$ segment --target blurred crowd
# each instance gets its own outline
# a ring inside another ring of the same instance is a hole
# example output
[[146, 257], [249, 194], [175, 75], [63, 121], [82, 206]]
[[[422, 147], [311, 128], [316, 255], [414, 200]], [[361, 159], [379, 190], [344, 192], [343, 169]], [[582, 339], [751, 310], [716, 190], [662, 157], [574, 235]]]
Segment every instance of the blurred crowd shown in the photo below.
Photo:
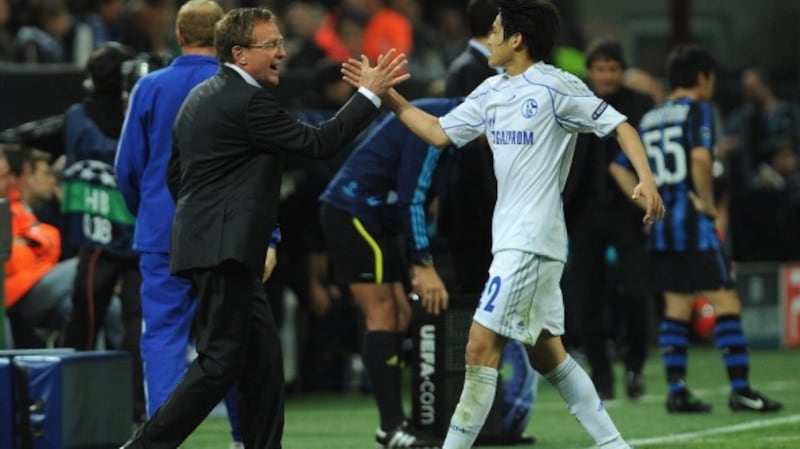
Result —
[[[410, 55], [409, 73], [424, 87], [419, 92], [425, 96], [443, 96], [448, 66], [466, 48], [470, 33], [463, 2], [424, 2], [420, 0], [260, 1], [222, 0], [223, 9], [260, 4], [278, 13], [286, 42], [288, 70], [282, 77], [291, 77], [291, 69], [310, 69], [315, 82], [288, 104], [297, 118], [313, 122], [326, 118], [349, 98], [353, 89], [341, 80], [338, 63], [363, 53], [374, 61], [377, 55], [393, 47]], [[718, 229], [736, 261], [800, 261], [800, 105], [778, 95], [766, 71], [755, 67], [742, 71], [740, 83], [741, 104], [723, 118], [715, 166], [719, 207]], [[278, 266], [267, 287], [276, 301], [272, 301], [277, 319], [292, 322], [284, 345], [294, 345], [299, 362], [287, 364], [289, 371], [302, 366], [293, 381], [302, 390], [329, 389], [342, 390], [354, 385], [367, 388], [359, 377], [359, 320], [356, 306], [346, 291], [331, 281], [318, 219], [317, 198], [347, 154], [327, 161], [290, 161], [282, 192], [281, 223], [283, 234]], [[0, 143], [4, 154], [0, 162], [0, 194], [25, 211], [28, 222], [18, 224], [14, 242], [29, 249], [25, 259], [6, 264], [6, 305], [13, 329], [13, 342], [19, 347], [59, 346], [72, 309], [72, 287], [77, 271], [77, 249], [58, 235], [63, 224], [61, 175], [65, 164], [60, 151], [43, 152], [15, 143]], [[179, 55], [174, 33], [175, 0], [0, 0], [0, 61], [36, 64], [69, 63], [84, 67], [93, 51], [110, 41], [120, 42], [137, 54]], [[650, 95], [656, 104], [665, 98], [663, 82], [644, 72], [628, 67], [625, 82], [631, 88]], [[120, 310], [110, 312], [105, 340], [91, 345], [122, 346]], [[52, 281], [55, 285], [31, 311], [19, 308]], [[433, 222], [429, 226], [436, 250], [446, 252]], [[446, 283], [455, 283], [451, 272], [442, 268]], [[16, 279], [19, 288], [9, 300], [9, 287]], [[118, 297], [123, 293], [119, 285], [111, 292]], [[448, 257], [436, 255], [443, 266]]]
[[[313, 68], [322, 59], [338, 62], [363, 53], [373, 59], [381, 52], [393, 47], [412, 56], [409, 71], [418, 78], [430, 81], [443, 78], [448, 65], [461, 51], [469, 36], [462, 2], [439, 2], [428, 4], [419, 0], [328, 0], [324, 1], [250, 0], [227, 0], [219, 2], [225, 10], [240, 6], [265, 6], [276, 12], [280, 18], [286, 40], [289, 67]], [[32, 63], [73, 63], [83, 66], [92, 50], [109, 41], [117, 41], [132, 48], [137, 52], [176, 54], [179, 50], [173, 31], [175, 12], [180, 3], [175, 0], [0, 0], [0, 61]]]

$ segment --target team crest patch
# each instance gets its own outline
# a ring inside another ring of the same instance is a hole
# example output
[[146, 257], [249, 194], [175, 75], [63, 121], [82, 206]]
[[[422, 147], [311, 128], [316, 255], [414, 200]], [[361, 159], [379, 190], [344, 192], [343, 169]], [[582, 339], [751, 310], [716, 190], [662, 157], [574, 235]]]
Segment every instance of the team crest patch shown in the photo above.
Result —
[[596, 120], [601, 116], [608, 106], [608, 104], [606, 101], [602, 101], [601, 103], [595, 110], [592, 114], [592, 119]]
[[538, 108], [538, 104], [535, 99], [526, 99], [522, 106], [522, 116], [528, 119], [532, 118], [536, 115]]

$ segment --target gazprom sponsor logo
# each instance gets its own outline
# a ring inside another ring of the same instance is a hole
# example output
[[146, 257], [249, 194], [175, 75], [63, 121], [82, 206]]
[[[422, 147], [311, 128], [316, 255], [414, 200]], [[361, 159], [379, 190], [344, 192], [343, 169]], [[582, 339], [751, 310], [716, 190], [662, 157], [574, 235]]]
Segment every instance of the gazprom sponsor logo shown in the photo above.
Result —
[[493, 130], [489, 132], [491, 142], [489, 143], [496, 145], [532, 145], [534, 142], [534, 135], [533, 131], [527, 130]]

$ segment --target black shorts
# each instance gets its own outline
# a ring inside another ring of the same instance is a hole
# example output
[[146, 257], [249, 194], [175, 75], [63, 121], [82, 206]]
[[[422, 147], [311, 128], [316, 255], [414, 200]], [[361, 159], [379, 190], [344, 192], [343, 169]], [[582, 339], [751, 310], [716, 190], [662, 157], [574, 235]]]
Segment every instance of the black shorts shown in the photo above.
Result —
[[716, 250], [677, 252], [653, 252], [651, 261], [653, 269], [653, 279], [656, 291], [692, 294], [703, 291], [713, 291], [721, 289], [733, 289], [735, 284], [730, 267], [730, 261], [724, 254], [720, 248]]
[[323, 203], [320, 212], [321, 225], [328, 247], [329, 257], [332, 264], [335, 277], [338, 282], [345, 285], [355, 283], [371, 283], [380, 284], [404, 281], [403, 268], [405, 264], [401, 249], [400, 237], [396, 234], [388, 235], [370, 227], [355, 217], [333, 206]]

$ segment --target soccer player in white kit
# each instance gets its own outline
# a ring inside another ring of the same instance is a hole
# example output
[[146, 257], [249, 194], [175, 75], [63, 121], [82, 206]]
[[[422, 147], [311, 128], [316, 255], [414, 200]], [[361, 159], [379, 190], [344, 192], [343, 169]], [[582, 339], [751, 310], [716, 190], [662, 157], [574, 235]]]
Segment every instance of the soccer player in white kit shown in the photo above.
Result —
[[[385, 102], [405, 125], [431, 145], [442, 148], [451, 143], [459, 147], [485, 133], [493, 153], [498, 195], [492, 224], [493, 256], [489, 278], [475, 313], [466, 350], [465, 383], [442, 448], [465, 449], [472, 446], [485, 421], [495, 397], [499, 363], [506, 340], [510, 338], [526, 344], [533, 367], [558, 389], [571, 411], [600, 448], [629, 448], [603, 406], [588, 375], [566, 352], [560, 337], [564, 331], [563, 303], [559, 283], [567, 255], [567, 238], [561, 199], [578, 132], [592, 132], [601, 137], [614, 135], [640, 178], [632, 196], [646, 202], [645, 224], [661, 218], [665, 211], [638, 134], [622, 114], [594, 95], [580, 79], [542, 62], [552, 49], [559, 29], [559, 13], [553, 4], [544, 0], [498, 0], [499, 8], [488, 43], [490, 66], [503, 67], [507, 73], [489, 78], [474, 90], [463, 103], [439, 119], [414, 107], [394, 90], [388, 94]], [[343, 64], [344, 78], [352, 83], [359, 79], [361, 65], [370, 63], [365, 58]], [[424, 303], [437, 299], [422, 297]]]

